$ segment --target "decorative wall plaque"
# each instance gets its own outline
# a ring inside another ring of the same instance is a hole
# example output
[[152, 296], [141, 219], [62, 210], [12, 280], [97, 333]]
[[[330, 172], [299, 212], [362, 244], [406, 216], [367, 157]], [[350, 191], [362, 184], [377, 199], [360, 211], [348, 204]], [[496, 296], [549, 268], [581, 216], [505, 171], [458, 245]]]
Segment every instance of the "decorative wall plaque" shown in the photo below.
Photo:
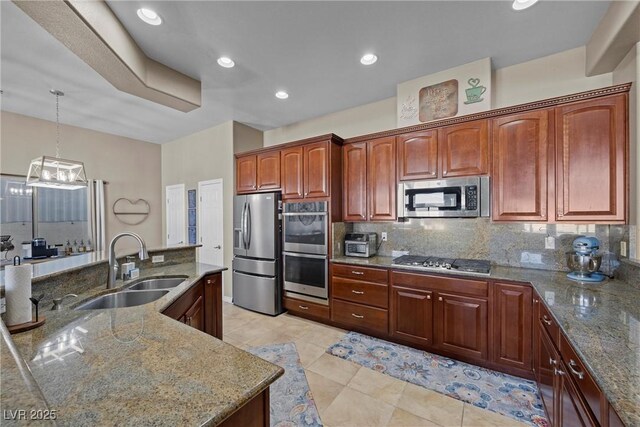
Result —
[[444, 82], [422, 88], [419, 92], [419, 121], [424, 122], [455, 116], [458, 110], [458, 82], [455, 78]]

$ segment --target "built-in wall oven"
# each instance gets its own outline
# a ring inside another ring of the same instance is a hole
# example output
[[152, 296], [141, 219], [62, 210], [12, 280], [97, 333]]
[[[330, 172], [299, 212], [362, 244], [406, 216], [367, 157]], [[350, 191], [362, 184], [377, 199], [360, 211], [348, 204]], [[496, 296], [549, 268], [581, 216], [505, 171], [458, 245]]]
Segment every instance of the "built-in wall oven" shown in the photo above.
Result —
[[325, 200], [315, 202], [289, 202], [283, 204], [283, 265], [285, 294], [292, 297], [310, 300], [321, 303], [328, 304], [328, 239], [329, 221], [327, 209], [328, 204]]

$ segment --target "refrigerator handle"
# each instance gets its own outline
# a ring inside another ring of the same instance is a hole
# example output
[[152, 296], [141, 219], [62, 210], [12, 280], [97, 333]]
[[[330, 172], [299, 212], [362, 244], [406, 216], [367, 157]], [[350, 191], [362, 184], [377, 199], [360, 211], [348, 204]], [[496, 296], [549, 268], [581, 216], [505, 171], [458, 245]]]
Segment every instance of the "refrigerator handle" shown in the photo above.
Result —
[[247, 249], [246, 232], [246, 218], [247, 206], [247, 202], [245, 202], [243, 206], [241, 221], [241, 231], [242, 237], [243, 249]]
[[250, 205], [251, 204], [247, 203], [247, 235], [248, 233], [247, 242], [247, 249], [249, 249], [251, 244], [251, 236], [252, 232], [251, 225], [252, 221], [251, 214]]

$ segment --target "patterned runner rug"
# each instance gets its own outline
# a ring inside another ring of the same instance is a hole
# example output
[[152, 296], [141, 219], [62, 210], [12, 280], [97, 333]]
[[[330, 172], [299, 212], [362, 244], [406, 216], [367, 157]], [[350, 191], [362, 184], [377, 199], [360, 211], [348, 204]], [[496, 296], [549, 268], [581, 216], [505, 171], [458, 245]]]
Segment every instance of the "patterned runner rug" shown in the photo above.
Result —
[[306, 426], [311, 427], [320, 427], [322, 424], [302, 366], [294, 343], [286, 343], [251, 348], [249, 352], [263, 359], [280, 366], [285, 369], [284, 375], [273, 383], [270, 388], [270, 419], [272, 427]]
[[543, 407], [535, 382], [480, 367], [353, 332], [349, 332], [339, 342], [327, 348], [327, 353], [350, 361], [396, 378], [449, 396], [481, 408], [489, 410], [533, 426], [548, 426]]

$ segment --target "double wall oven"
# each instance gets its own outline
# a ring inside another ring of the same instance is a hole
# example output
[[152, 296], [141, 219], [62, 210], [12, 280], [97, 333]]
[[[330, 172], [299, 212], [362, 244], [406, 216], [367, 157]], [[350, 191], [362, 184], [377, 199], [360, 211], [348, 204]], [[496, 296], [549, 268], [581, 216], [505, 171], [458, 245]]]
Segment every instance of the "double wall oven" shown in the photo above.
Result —
[[283, 204], [283, 262], [285, 294], [297, 298], [328, 304], [328, 240], [329, 220], [326, 201], [318, 201], [314, 202], [291, 202]]

